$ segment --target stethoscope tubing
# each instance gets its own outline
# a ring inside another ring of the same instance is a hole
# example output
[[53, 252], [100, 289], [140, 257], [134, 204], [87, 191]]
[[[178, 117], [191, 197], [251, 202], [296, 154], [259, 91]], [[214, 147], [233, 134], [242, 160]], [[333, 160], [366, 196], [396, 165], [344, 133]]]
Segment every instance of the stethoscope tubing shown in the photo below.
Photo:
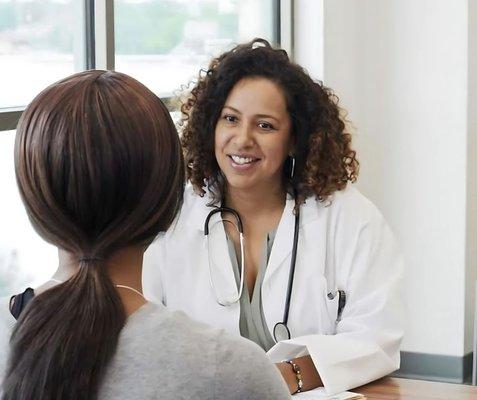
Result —
[[296, 211], [295, 218], [294, 235], [292, 251], [292, 256], [290, 266], [289, 276], [287, 288], [287, 292], [282, 323], [287, 326], [292, 293], [293, 289], [294, 278], [295, 272], [297, 253], [299, 233], [299, 227], [300, 213], [298, 208]]
[[223, 212], [227, 212], [233, 214], [237, 221], [237, 228], [242, 235], [243, 235], [243, 226], [241, 218], [238, 212], [232, 208], [221, 206], [222, 207], [217, 207], [210, 211], [206, 218], [204, 225], [204, 233], [207, 237], [209, 233], [209, 223], [210, 219], [214, 214]]
[[[240, 216], [236, 210], [226, 207], [217, 207], [210, 212], [207, 217], [205, 221], [204, 228], [204, 233], [207, 238], [208, 248], [208, 252], [210, 253], [209, 241], [208, 237], [209, 233], [209, 223], [210, 219], [214, 214], [223, 212], [227, 212], [232, 214], [236, 219], [237, 223], [236, 227], [239, 232], [239, 236], [241, 253], [241, 262], [240, 281], [239, 290], [238, 294], [237, 299], [229, 302], [223, 302], [217, 297], [216, 299], [219, 305], [224, 306], [229, 306], [235, 303], [240, 300], [243, 291], [244, 285], [244, 277], [245, 273], [244, 264], [244, 248], [243, 225]], [[211, 286], [216, 293], [215, 284], [212, 277], [210, 263], [209, 265], [209, 277]]]
[[[276, 325], [282, 325], [287, 332], [288, 338], [290, 338], [290, 333], [287, 325], [293, 289], [294, 278], [296, 266], [297, 251], [298, 247], [300, 213], [299, 208], [296, 208], [295, 215], [294, 234], [292, 250], [292, 255], [290, 263], [290, 268], [287, 286], [287, 292], [285, 302], [284, 312], [282, 321], [277, 323]], [[242, 267], [240, 287], [237, 301], [239, 301], [242, 294], [244, 271], [243, 265], [244, 261], [243, 230], [243, 224], [240, 216], [238, 212], [231, 208], [222, 206], [213, 209], [208, 215], [204, 224], [204, 233], [208, 238], [209, 230], [209, 225], [210, 219], [214, 214], [224, 212], [231, 213], [235, 218], [237, 222], [237, 228], [240, 234], [241, 260]], [[234, 303], [222, 303], [219, 298], [217, 301], [220, 305], [225, 306], [233, 304]], [[210, 278], [211, 284], [215, 291], [215, 286], [211, 276]], [[278, 343], [275, 333], [275, 328], [274, 331], [274, 338]]]
[[[285, 302], [283, 317], [281, 322], [276, 323], [273, 334], [275, 341], [278, 342], [276, 335], [277, 327], [284, 327], [287, 334], [289, 340], [291, 336], [288, 326], [288, 322], [291, 300], [293, 290], [294, 278], [296, 266], [296, 261], [298, 250], [300, 215], [299, 207], [295, 207], [295, 215], [294, 234], [288, 281], [287, 286], [287, 292]], [[230, 305], [240, 300], [242, 293], [244, 275], [243, 224], [240, 216], [238, 212], [231, 208], [222, 206], [213, 209], [208, 215], [205, 221], [204, 228], [205, 235], [208, 236], [209, 232], [209, 223], [210, 219], [214, 214], [222, 212], [232, 213], [237, 221], [237, 228], [240, 234], [241, 256], [242, 265], [240, 289], [238, 299], [232, 303], [221, 303], [217, 298], [218, 304], [225, 306]], [[346, 295], [345, 291], [337, 289], [333, 292], [328, 293], [328, 298], [332, 299], [337, 295], [339, 296], [339, 300], [337, 321], [339, 320], [346, 303]], [[215, 291], [215, 287], [211, 278], [211, 284]]]

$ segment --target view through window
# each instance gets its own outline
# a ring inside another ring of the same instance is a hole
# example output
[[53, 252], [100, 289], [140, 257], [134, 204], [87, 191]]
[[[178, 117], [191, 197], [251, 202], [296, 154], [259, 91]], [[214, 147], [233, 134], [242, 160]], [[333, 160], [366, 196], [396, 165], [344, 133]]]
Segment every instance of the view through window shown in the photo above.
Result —
[[57, 266], [57, 256], [56, 249], [42, 240], [32, 228], [25, 211], [16, 186], [13, 155], [15, 136], [15, 131], [0, 132], [0, 186], [2, 190], [0, 213], [0, 221], [2, 221], [0, 232], [0, 298], [14, 294], [24, 290], [29, 286], [33, 287], [39, 284], [53, 273]]
[[74, 72], [82, 61], [75, 57], [80, 45], [82, 28], [81, 15], [77, 0], [0, 0], [0, 108], [19, 107], [24, 106], [30, 102], [34, 96], [48, 85]]
[[115, 14], [116, 70], [129, 74], [145, 84], [161, 97], [173, 96], [197, 77], [200, 69], [207, 66], [211, 58], [239, 43], [251, 40], [256, 37], [262, 37], [274, 43], [275, 0], [262, 1], [240, 0], [176, 0], [154, 1], [118, 0], [115, 4]]

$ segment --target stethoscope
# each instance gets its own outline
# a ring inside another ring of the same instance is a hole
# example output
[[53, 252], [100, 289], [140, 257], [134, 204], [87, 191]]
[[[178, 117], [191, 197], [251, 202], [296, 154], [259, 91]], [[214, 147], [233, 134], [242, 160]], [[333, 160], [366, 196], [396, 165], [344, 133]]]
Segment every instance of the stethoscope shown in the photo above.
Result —
[[[235, 210], [228, 207], [217, 207], [210, 211], [206, 218], [204, 226], [204, 233], [207, 239], [209, 254], [209, 274], [211, 286], [216, 296], [217, 303], [222, 306], [229, 306], [239, 301], [243, 293], [245, 269], [244, 258], [244, 245], [243, 224], [239, 213]], [[223, 301], [218, 297], [211, 271], [210, 258], [209, 227], [209, 221], [214, 214], [222, 212], [232, 214], [236, 220], [236, 224], [229, 220], [223, 220], [223, 221], [232, 223], [236, 228], [239, 233], [241, 259], [240, 274], [240, 285], [237, 296], [231, 300]], [[275, 324], [273, 331], [274, 340], [277, 342], [290, 339], [291, 335], [290, 331], [287, 325], [289, 316], [290, 302], [292, 294], [298, 245], [299, 233], [299, 226], [300, 214], [299, 207], [295, 207], [296, 211], [295, 213], [294, 234], [292, 251], [285, 304], [282, 321]], [[338, 294], [338, 309], [336, 322], [338, 322], [341, 316], [342, 311], [346, 303], [346, 293], [342, 290], [335, 289], [334, 291], [327, 294], [328, 299], [333, 300]]]

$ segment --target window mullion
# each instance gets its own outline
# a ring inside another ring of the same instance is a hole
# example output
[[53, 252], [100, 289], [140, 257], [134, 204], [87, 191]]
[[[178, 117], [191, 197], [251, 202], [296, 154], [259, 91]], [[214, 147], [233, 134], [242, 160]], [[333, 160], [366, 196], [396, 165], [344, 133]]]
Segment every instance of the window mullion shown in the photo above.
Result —
[[290, 58], [293, 59], [294, 45], [294, 0], [279, 0], [279, 40], [278, 40], [280, 47], [287, 51]]
[[111, 70], [115, 70], [115, 52], [114, 29], [114, 0], [96, 0], [94, 3], [94, 18], [95, 60], [95, 68], [100, 69]]
[[85, 45], [84, 50], [84, 69], [88, 70], [90, 69], [94, 69], [96, 64], [95, 53], [95, 12], [94, 8], [95, 0], [84, 0], [84, 41]]

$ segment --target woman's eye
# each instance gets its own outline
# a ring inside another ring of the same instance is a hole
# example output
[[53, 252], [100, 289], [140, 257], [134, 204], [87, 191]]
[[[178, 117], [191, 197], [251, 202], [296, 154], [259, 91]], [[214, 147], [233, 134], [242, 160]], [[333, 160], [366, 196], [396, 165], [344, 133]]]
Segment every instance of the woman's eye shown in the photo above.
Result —
[[238, 120], [237, 119], [235, 116], [231, 115], [225, 115], [224, 114], [223, 119], [226, 121], [230, 123], [234, 123]]
[[258, 125], [261, 129], [266, 130], [274, 130], [273, 124], [272, 126], [270, 123], [264, 122], [260, 122]]

